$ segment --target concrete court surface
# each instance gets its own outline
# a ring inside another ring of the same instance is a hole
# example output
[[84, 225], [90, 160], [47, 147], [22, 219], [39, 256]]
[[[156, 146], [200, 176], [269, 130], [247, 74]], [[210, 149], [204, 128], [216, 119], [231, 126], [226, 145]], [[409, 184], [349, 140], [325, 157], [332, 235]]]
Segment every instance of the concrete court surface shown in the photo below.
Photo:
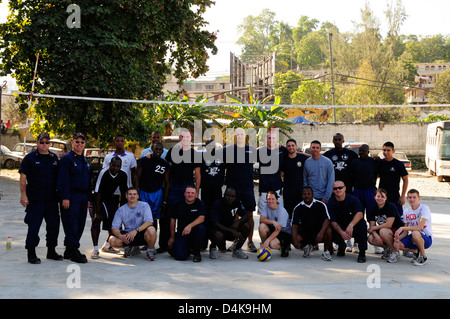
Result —
[[[255, 253], [248, 253], [249, 260], [239, 260], [231, 257], [231, 253], [219, 254], [217, 261], [209, 259], [207, 250], [202, 253], [203, 259], [201, 263], [194, 263], [190, 260], [177, 262], [167, 254], [159, 254], [154, 262], [147, 261], [144, 254], [125, 259], [120, 255], [101, 253], [101, 259], [90, 260], [92, 246], [89, 228], [92, 222], [87, 220], [80, 250], [88, 256], [89, 263], [80, 265], [66, 260], [54, 261], [45, 259], [45, 225], [41, 227], [41, 242], [36, 252], [43, 262], [39, 265], [32, 265], [27, 262], [24, 244], [27, 228], [23, 221], [24, 210], [19, 201], [19, 188], [18, 181], [2, 177], [0, 187], [3, 197], [0, 201], [0, 299], [108, 299], [112, 298], [137, 299], [210, 299], [223, 299], [227, 300], [248, 299], [266, 300], [275, 299], [398, 299], [445, 299], [450, 297], [450, 254], [450, 199], [439, 197], [423, 197], [421, 201], [431, 207], [433, 221], [434, 244], [428, 251], [428, 263], [422, 267], [412, 265], [409, 258], [403, 257], [395, 264], [389, 264], [373, 253], [373, 248], [369, 245], [366, 264], [356, 263], [356, 254], [348, 253], [343, 257], [334, 256], [331, 262], [324, 262], [317, 251], [308, 259], [302, 257], [303, 252], [293, 249], [288, 258], [280, 258], [280, 251], [275, 251], [271, 260], [267, 262], [258, 261]], [[56, 250], [62, 254], [65, 249], [62, 245], [64, 233], [61, 226], [59, 245]], [[256, 228], [260, 220], [255, 216], [254, 243], [259, 244], [259, 237]], [[6, 236], [12, 236], [12, 250], [5, 250]], [[100, 243], [106, 238], [106, 232], [102, 231]]]

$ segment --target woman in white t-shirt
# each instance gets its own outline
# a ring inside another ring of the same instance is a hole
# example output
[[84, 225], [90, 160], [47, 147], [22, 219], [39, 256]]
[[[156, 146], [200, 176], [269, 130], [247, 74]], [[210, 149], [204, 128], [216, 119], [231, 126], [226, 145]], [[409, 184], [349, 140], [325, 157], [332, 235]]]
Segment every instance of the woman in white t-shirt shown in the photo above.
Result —
[[[403, 214], [403, 221], [405, 222], [405, 226], [398, 229], [395, 234], [395, 244], [397, 249], [408, 251], [412, 251], [414, 253], [414, 257], [412, 261], [415, 265], [422, 265], [426, 263], [427, 259], [425, 249], [428, 249], [432, 245], [433, 239], [432, 233], [431, 212], [428, 206], [420, 203], [420, 195], [418, 191], [414, 189], [410, 189], [407, 194], [407, 200], [410, 206]], [[402, 232], [406, 232], [410, 232], [408, 236], [400, 240]]]

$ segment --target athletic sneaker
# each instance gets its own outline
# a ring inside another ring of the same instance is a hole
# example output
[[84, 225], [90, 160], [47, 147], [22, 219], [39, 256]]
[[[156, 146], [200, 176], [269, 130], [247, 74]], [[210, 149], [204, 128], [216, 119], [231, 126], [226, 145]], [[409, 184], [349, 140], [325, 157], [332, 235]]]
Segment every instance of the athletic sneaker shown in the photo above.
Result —
[[152, 250], [147, 250], [146, 255], [147, 259], [150, 261], [154, 261], [156, 257], [156, 253], [155, 249], [150, 249]]
[[427, 257], [420, 254], [419, 255], [414, 261], [413, 264], [417, 266], [421, 266], [425, 264], [427, 261]]
[[400, 257], [400, 252], [396, 251], [398, 252], [392, 252], [390, 256], [387, 260], [389, 263], [397, 263]]
[[257, 252], [257, 249], [253, 242], [252, 241], [248, 243], [248, 250], [251, 252]]
[[410, 251], [403, 251], [403, 256], [407, 257], [408, 258], [412, 258], [414, 257], [414, 253]]
[[227, 251], [232, 252], [234, 251], [237, 245], [237, 242], [233, 242], [233, 243], [227, 250]]
[[92, 252], [91, 257], [91, 259], [98, 259], [99, 257], [99, 251], [94, 249]]
[[331, 255], [329, 251], [324, 251], [322, 254], [322, 259], [325, 261], [332, 261]]
[[232, 254], [232, 257], [235, 257], [241, 259], [248, 259], [248, 256], [244, 253], [243, 252], [241, 249], [235, 249]]
[[359, 253], [359, 248], [357, 243], [354, 243], [353, 247], [351, 251], [354, 253]]
[[209, 252], [209, 258], [212, 259], [217, 259], [217, 248], [215, 247], [210, 247]]
[[140, 248], [139, 246], [135, 246], [129, 247], [131, 246], [126, 246], [124, 249], [124, 255], [122, 255], [126, 258], [130, 257], [134, 255], [140, 254], [141, 253]]
[[307, 258], [310, 257], [311, 249], [312, 251], [312, 246], [308, 244], [309, 245], [305, 245], [303, 249], [304, 250], [303, 257]]
[[389, 247], [387, 248], [384, 250], [383, 250], [381, 258], [387, 260], [388, 260], [392, 253], [392, 251]]
[[352, 252], [352, 247], [353, 249], [352, 243], [350, 238], [349, 240], [347, 240], [346, 252]]

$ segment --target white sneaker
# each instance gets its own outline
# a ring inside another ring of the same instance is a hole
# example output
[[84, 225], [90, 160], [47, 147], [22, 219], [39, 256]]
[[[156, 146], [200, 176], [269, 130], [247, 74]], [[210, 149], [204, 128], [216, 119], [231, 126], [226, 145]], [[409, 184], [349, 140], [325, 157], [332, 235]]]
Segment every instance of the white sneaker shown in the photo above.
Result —
[[384, 250], [383, 250], [381, 258], [387, 260], [388, 260], [392, 253], [392, 251], [389, 247], [387, 248]]
[[359, 253], [359, 248], [357, 243], [354, 243], [353, 247], [351, 251], [354, 253]]
[[390, 256], [387, 260], [389, 263], [397, 263], [400, 257], [400, 252], [396, 251], [398, 252], [392, 252]]
[[91, 257], [91, 259], [98, 259], [99, 257], [99, 251], [94, 249], [92, 252]]
[[324, 251], [322, 254], [322, 259], [325, 261], [332, 261], [331, 255], [329, 251]]
[[311, 249], [312, 251], [312, 246], [308, 244], [309, 245], [305, 245], [303, 249], [304, 251], [303, 257], [307, 258], [310, 257]]
[[417, 266], [421, 266], [425, 264], [427, 261], [427, 257], [420, 254], [419, 255], [414, 261], [413, 264]]
[[352, 252], [353, 247], [352, 244], [351, 239], [347, 240], [347, 243], [346, 252]]

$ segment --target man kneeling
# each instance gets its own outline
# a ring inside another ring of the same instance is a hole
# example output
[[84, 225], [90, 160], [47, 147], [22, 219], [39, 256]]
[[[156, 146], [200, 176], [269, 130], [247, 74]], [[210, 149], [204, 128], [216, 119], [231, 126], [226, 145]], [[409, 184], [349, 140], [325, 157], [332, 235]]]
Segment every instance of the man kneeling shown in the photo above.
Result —
[[211, 236], [210, 255], [211, 259], [217, 259], [217, 246], [221, 252], [226, 252], [226, 240], [234, 241], [233, 248], [233, 257], [244, 259], [249, 257], [242, 252], [241, 248], [249, 234], [251, 226], [250, 221], [250, 216], [244, 208], [241, 202], [237, 199], [236, 190], [232, 188], [226, 188], [223, 198], [213, 203], [211, 220], [213, 227]]
[[313, 246], [319, 243], [324, 243], [324, 251], [322, 254], [322, 259], [326, 261], [331, 261], [332, 245], [332, 232], [330, 226], [330, 217], [328, 213], [327, 206], [321, 201], [315, 200], [312, 188], [308, 187], [304, 187], [302, 191], [302, 197], [303, 201], [294, 208], [292, 222], [292, 243], [295, 248], [299, 249], [303, 247], [304, 252], [303, 257], [309, 257]]
[[124, 257], [128, 257], [140, 253], [140, 246], [146, 245], [147, 247], [146, 257], [152, 262], [155, 258], [155, 252], [154, 245], [156, 241], [156, 230], [153, 224], [153, 219], [150, 207], [146, 202], [139, 201], [138, 190], [132, 187], [127, 190], [126, 196], [127, 203], [119, 208], [116, 213], [112, 223], [112, 235], [109, 240], [112, 247], [116, 248], [120, 248], [124, 247]]

